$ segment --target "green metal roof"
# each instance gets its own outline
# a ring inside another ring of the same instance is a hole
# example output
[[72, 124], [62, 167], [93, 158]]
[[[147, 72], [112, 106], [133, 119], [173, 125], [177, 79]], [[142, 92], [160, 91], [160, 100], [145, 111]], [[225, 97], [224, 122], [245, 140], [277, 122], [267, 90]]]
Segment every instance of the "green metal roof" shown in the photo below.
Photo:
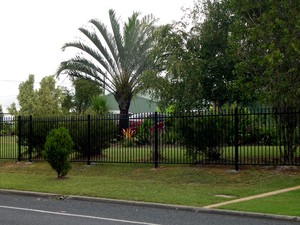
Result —
[[[131, 104], [129, 110], [129, 112], [134, 113], [151, 112], [155, 112], [157, 109], [157, 102], [154, 101], [146, 97], [138, 95], [135, 95], [132, 99]], [[112, 111], [119, 111], [119, 108], [117, 103], [112, 94], [105, 95], [105, 97], [107, 101], [107, 105], [109, 110]]]

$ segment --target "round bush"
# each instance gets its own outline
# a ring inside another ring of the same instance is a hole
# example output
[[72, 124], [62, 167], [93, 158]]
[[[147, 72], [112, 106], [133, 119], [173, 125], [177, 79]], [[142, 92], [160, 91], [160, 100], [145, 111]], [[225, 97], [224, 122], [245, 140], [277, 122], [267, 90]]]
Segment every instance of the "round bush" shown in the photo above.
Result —
[[74, 143], [67, 129], [63, 127], [59, 127], [61, 128], [51, 130], [46, 139], [46, 142], [44, 147], [43, 156], [46, 161], [50, 164], [53, 169], [57, 172], [58, 178], [62, 178], [67, 175], [67, 174], [71, 167], [70, 163], [68, 162], [68, 158], [72, 151], [72, 149], [74, 145]]

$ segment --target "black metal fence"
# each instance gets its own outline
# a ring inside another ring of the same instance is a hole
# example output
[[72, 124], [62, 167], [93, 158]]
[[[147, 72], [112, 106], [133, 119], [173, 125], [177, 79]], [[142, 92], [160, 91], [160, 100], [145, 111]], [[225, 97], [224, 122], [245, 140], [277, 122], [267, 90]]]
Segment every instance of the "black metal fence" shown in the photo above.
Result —
[[[264, 109], [254, 110], [237, 109], [229, 111], [220, 111], [216, 113], [208, 111], [201, 111], [192, 113], [176, 114], [149, 113], [141, 114], [135, 114], [129, 117], [129, 129], [119, 130], [120, 116], [112, 115], [54, 117], [48, 118], [26, 116], [12, 117], [0, 115], [0, 159], [5, 159], [38, 161], [42, 160], [42, 151], [48, 134], [51, 129], [62, 127], [67, 128], [75, 144], [74, 150], [70, 157], [70, 161], [76, 162], [131, 163], [152, 163], [156, 166], [160, 164], [211, 164], [234, 165], [237, 170], [240, 165], [300, 165], [300, 109]], [[123, 118], [128, 121], [128, 116]]]

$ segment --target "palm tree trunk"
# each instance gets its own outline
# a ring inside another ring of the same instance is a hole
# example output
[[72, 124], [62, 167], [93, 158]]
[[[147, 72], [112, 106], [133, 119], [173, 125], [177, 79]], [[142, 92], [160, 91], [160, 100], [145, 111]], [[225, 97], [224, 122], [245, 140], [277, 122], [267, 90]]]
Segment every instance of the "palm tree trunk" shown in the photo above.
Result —
[[114, 96], [119, 106], [120, 113], [119, 122], [119, 129], [118, 131], [119, 135], [123, 135], [122, 134], [123, 129], [127, 129], [129, 126], [129, 109], [132, 97], [132, 95], [126, 95], [122, 94], [124, 95], [116, 95]]
[[119, 133], [121, 134], [123, 129], [127, 129], [129, 126], [129, 107], [127, 108], [123, 108], [123, 109], [119, 107], [120, 111], [119, 126]]

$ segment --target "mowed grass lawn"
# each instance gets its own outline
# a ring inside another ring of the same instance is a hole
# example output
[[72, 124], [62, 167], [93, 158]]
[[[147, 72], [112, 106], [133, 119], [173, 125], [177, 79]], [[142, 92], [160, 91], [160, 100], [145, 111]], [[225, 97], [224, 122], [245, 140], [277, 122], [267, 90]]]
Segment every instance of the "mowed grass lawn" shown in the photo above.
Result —
[[[240, 172], [235, 172], [231, 166], [206, 166], [172, 165], [163, 165], [156, 169], [151, 164], [97, 164], [89, 166], [83, 163], [72, 163], [72, 168], [66, 179], [60, 180], [56, 179], [56, 174], [46, 162], [33, 162], [35, 163], [21, 162], [17, 163], [5, 161], [0, 162], [0, 189], [6, 189], [23, 190], [53, 193], [65, 195], [76, 195], [129, 200], [162, 203], [192, 206], [200, 207], [229, 200], [215, 195], [228, 195], [233, 196], [230, 200], [285, 188], [300, 185], [300, 168], [294, 167], [241, 167]], [[300, 210], [295, 210], [291, 212], [279, 210], [290, 206], [299, 208], [300, 191], [293, 192], [252, 201], [227, 206], [223, 208], [246, 211], [255, 211], [268, 213], [281, 214], [296, 216], [300, 216]]]
[[299, 189], [297, 190], [288, 192], [268, 197], [260, 198], [248, 201], [241, 202], [236, 204], [230, 204], [219, 208], [221, 209], [232, 210], [254, 212], [272, 214], [286, 215], [293, 216], [300, 216], [300, 191]]

